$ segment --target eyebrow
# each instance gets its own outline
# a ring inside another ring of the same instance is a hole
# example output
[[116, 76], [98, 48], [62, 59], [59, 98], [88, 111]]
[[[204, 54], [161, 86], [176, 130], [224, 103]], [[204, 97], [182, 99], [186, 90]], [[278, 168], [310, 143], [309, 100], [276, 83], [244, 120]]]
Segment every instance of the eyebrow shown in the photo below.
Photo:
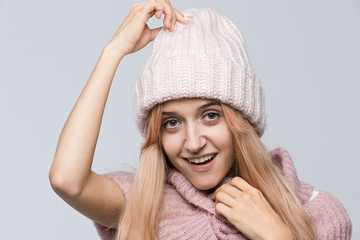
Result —
[[[214, 105], [218, 106], [220, 105], [219, 102], [215, 101], [211, 101], [207, 103], [204, 103], [206, 104], [199, 106], [201, 107], [198, 107], [197, 111], [199, 111], [203, 109], [207, 108]], [[176, 112], [167, 112], [163, 111], [162, 114], [163, 115], [178, 115], [178, 113]]]
[[203, 109], [214, 105], [219, 106], [220, 105], [219, 102], [215, 101], [211, 101], [201, 106], [197, 109], [198, 111]]

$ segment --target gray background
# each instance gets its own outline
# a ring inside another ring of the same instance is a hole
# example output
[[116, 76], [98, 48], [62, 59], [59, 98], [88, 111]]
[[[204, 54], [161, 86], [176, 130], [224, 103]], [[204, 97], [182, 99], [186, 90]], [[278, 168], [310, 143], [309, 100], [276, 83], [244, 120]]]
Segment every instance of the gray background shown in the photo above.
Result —
[[[90, 1], [0, 0], [0, 187], [1, 191], [0, 218], [0, 239], [99, 239], [91, 222], [66, 204], [52, 191], [48, 179], [48, 173], [62, 127], [98, 59], [103, 48], [127, 14], [134, 1]], [[353, 239], [360, 239], [359, 147], [360, 119], [359, 107], [360, 53], [360, 1], [311, 0], [295, 1], [279, 0], [265, 1], [173, 0], [173, 6], [180, 10], [195, 7], [208, 6], [229, 17], [238, 26], [246, 42], [250, 60], [264, 88], [266, 99], [267, 127], [263, 140], [269, 149], [281, 146], [291, 153], [300, 179], [314, 185], [316, 189], [328, 191], [339, 199], [348, 211], [353, 224]], [[126, 56], [120, 64], [109, 97], [97, 146], [93, 168], [96, 172], [103, 173], [119, 169], [130, 170], [137, 166], [138, 150], [142, 141], [134, 122], [132, 104], [132, 89], [151, 48], [149, 44], [145, 49], [132, 55]], [[162, 26], [162, 22], [154, 18], [148, 22], [151, 27]]]

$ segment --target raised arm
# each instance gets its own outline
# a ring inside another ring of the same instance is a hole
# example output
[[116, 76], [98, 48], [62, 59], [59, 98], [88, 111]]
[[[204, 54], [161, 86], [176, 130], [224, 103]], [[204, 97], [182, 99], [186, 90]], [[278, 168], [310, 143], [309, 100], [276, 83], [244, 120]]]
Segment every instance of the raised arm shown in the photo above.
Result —
[[86, 216], [98, 223], [105, 226], [114, 226], [117, 222], [119, 213], [125, 201], [124, 193], [113, 181], [92, 171], [91, 168], [104, 110], [115, 72], [123, 57], [142, 48], [152, 41], [161, 28], [150, 30], [146, 24], [147, 20], [155, 14], [158, 19], [165, 13], [164, 26], [169, 27], [171, 31], [175, 31], [175, 24], [176, 20], [184, 23], [188, 22], [181, 13], [171, 7], [169, 1], [151, 0], [147, 2], [137, 3], [133, 5], [128, 15], [104, 49], [91, 75], [74, 106], [62, 130], [58, 143], [54, 159], [49, 174], [51, 185], [55, 192], [71, 206]]
[[100, 58], [92, 74], [81, 93], [70, 114], [64, 126], [59, 139], [53, 163], [49, 175], [51, 184], [55, 192], [69, 204], [77, 210], [93, 220], [106, 226], [110, 226], [116, 217], [116, 211], [110, 213], [115, 216], [109, 216], [110, 212], [106, 213], [104, 206], [109, 206], [113, 209], [119, 210], [124, 202], [124, 197], [121, 191], [114, 182], [91, 171], [91, 167], [96, 144], [98, 137], [103, 114], [108, 95], [114, 74], [117, 67], [123, 56], [118, 54], [106, 47], [102, 53]]

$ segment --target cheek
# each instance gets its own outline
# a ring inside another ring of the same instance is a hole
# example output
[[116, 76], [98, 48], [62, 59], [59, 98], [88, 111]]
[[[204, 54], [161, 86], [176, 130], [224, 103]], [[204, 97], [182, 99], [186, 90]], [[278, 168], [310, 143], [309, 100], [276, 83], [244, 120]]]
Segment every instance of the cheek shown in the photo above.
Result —
[[214, 128], [209, 131], [209, 135], [218, 148], [224, 151], [232, 150], [231, 151], [232, 153], [233, 145], [232, 136], [230, 131], [225, 123], [224, 123], [215, 128]]
[[165, 152], [170, 161], [171, 161], [179, 154], [181, 147], [180, 149], [179, 144], [176, 138], [172, 135], [167, 134], [163, 134], [162, 137], [162, 145]]
[[213, 143], [216, 145], [217, 149], [221, 150], [222, 153], [225, 160], [223, 167], [224, 167], [224, 170], [229, 171], [231, 167], [234, 163], [234, 149], [232, 136], [230, 131], [227, 126], [227, 125], [220, 127], [216, 129], [212, 135]]

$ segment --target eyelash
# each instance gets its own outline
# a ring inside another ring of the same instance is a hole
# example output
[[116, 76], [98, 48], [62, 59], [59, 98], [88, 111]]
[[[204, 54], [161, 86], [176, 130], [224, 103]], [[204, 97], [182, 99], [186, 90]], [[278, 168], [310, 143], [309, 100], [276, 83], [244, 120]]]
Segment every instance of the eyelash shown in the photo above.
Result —
[[209, 112], [205, 114], [203, 118], [206, 118], [204, 117], [211, 115], [209, 114], [214, 114], [215, 116], [215, 118], [214, 119], [206, 120], [208, 122], [214, 121], [218, 119], [220, 116], [221, 115], [215, 112]]
[[169, 122], [170, 123], [172, 121], [177, 121], [175, 122], [179, 123], [179, 121], [175, 119], [170, 119], [168, 120], [163, 123], [163, 127], [165, 128], [172, 129], [176, 128], [178, 126], [170, 127], [172, 126], [167, 126]]
[[[163, 127], [169, 129], [175, 129], [180, 123], [181, 122], [175, 119], [168, 119], [170, 120], [166, 120], [163, 124]], [[209, 114], [214, 114], [215, 116], [215, 118], [207, 120], [204, 121], [208, 122], [212, 122], [217, 120], [220, 116], [220, 114], [215, 112], [209, 112], [205, 114], [204, 114], [202, 118], [203, 119], [207, 116], [211, 115]], [[177, 123], [177, 125], [175, 126], [168, 126], [168, 124], [172, 121], [176, 121]]]

